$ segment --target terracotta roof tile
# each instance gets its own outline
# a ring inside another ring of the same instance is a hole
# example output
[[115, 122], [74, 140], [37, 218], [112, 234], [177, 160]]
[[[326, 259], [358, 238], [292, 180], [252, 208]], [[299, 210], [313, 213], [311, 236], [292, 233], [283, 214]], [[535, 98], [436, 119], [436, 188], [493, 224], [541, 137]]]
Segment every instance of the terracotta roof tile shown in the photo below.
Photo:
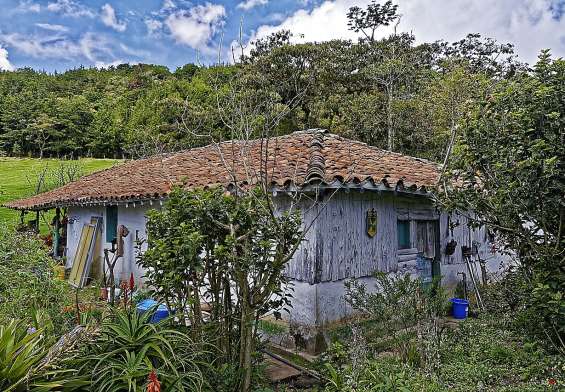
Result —
[[282, 187], [293, 184], [299, 187], [312, 183], [332, 183], [337, 180], [346, 183], [361, 183], [366, 181], [410, 188], [430, 187], [436, 183], [439, 173], [439, 166], [433, 162], [383, 150], [319, 130], [309, 130], [269, 139], [246, 141], [231, 141], [130, 162], [86, 176], [74, 182], [48, 192], [28, 198], [7, 203], [7, 207], [18, 209], [42, 209], [77, 204], [96, 202], [113, 202], [144, 199], [155, 199], [166, 197], [174, 185], [183, 185], [188, 188], [222, 186], [233, 184], [250, 186], [261, 182], [260, 178], [266, 178], [268, 183]]

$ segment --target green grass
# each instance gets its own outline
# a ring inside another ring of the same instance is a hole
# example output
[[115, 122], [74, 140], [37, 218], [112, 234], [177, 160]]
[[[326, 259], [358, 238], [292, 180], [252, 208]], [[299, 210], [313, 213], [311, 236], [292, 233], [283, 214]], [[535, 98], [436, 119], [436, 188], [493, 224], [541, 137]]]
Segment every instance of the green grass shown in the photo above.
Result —
[[[33, 190], [34, 184], [38, 175], [46, 165], [50, 169], [54, 170], [61, 161], [56, 159], [11, 158], [0, 157], [0, 205], [9, 201], [27, 197], [33, 195]], [[85, 158], [78, 161], [83, 175], [87, 174], [110, 167], [120, 162], [119, 160], [105, 159], [95, 159]], [[19, 221], [19, 212], [2, 207], [0, 207], [0, 224], [6, 224], [10, 225], [15, 224]]]

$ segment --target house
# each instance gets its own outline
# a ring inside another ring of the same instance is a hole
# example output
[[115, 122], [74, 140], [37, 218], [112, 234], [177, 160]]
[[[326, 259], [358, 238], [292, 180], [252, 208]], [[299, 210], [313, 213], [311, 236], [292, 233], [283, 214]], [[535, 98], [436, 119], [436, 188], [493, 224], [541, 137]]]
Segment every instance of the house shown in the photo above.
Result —
[[454, 285], [461, 279], [460, 272], [468, 272], [461, 246], [475, 259], [480, 259], [489, 271], [497, 270], [502, 259], [493, 249], [487, 228], [469, 228], [465, 214], [449, 214], [434, 208], [430, 191], [438, 181], [440, 168], [436, 163], [387, 151], [319, 130], [308, 130], [266, 140], [230, 141], [129, 162], [90, 175], [57, 189], [25, 199], [7, 203], [10, 208], [31, 211], [62, 208], [68, 217], [66, 251], [67, 267], [71, 266], [75, 258], [83, 225], [95, 217], [101, 217], [102, 240], [97, 243], [93, 252], [99, 270], [104, 247], [109, 249], [120, 225], [126, 226], [130, 234], [123, 239], [124, 256], [116, 272], [116, 278], [128, 278], [132, 272], [137, 280], [142, 281], [144, 272], [136, 265], [135, 240], [146, 237], [146, 211], [160, 207], [175, 184], [181, 184], [187, 188], [249, 186], [264, 180], [268, 184], [279, 207], [283, 209], [293, 195], [304, 195], [300, 202], [305, 227], [310, 226], [305, 239], [287, 267], [286, 273], [294, 285], [293, 309], [289, 321], [311, 326], [318, 326], [347, 316], [349, 311], [343, 300], [344, 281], [353, 278], [369, 281], [375, 271], [412, 273], [427, 279], [441, 275], [443, 284]]

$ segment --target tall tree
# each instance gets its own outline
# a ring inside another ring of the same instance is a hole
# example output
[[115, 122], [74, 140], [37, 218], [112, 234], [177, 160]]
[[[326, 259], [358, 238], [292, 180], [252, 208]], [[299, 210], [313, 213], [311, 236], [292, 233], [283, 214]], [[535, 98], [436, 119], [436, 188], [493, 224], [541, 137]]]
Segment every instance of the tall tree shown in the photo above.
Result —
[[444, 205], [461, 211], [474, 210], [478, 215], [474, 220], [476, 224], [485, 224], [497, 233], [504, 246], [515, 253], [528, 286], [524, 299], [528, 308], [535, 310], [529, 317], [534, 328], [542, 330], [553, 338], [555, 345], [565, 352], [565, 244], [565, 167], [562, 162], [565, 155], [565, 100], [565, 61], [561, 59], [552, 60], [548, 51], [543, 51], [532, 73], [519, 75], [511, 80], [499, 82], [489, 95], [480, 100], [480, 104], [470, 110], [462, 123], [461, 138], [455, 149], [446, 174]]

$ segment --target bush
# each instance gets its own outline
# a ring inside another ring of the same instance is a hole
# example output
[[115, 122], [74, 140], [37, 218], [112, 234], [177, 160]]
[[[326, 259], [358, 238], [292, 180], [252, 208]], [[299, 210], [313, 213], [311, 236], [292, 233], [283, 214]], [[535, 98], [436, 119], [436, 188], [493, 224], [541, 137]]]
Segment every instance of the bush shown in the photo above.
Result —
[[441, 386], [431, 378], [423, 375], [410, 366], [403, 363], [396, 358], [384, 358], [368, 360], [357, 369], [349, 367], [338, 370], [330, 364], [326, 364], [326, 375], [328, 379], [325, 389], [326, 392], [380, 392], [399, 391], [406, 392], [419, 391], [423, 392], [442, 391]]
[[438, 373], [439, 378], [444, 386], [453, 390], [463, 391], [480, 389], [493, 390], [535, 390], [539, 391], [547, 390], [548, 380], [555, 379], [563, 385], [565, 360], [561, 356], [552, 355], [536, 342], [527, 342], [521, 333], [512, 328], [514, 320], [498, 315], [484, 315], [477, 319], [469, 319], [459, 325], [458, 329], [449, 333], [442, 351], [442, 365]]
[[430, 287], [424, 287], [421, 280], [412, 278], [409, 274], [401, 275], [378, 273], [375, 275], [376, 283], [374, 292], [368, 292], [365, 285], [355, 281], [347, 282], [345, 299], [355, 310], [359, 311], [372, 322], [371, 330], [378, 330], [381, 336], [375, 340], [373, 331], [368, 333], [367, 338], [373, 348], [383, 347], [383, 343], [390, 339], [392, 345], [391, 349], [399, 354], [402, 359], [412, 364], [433, 368], [437, 366], [439, 359], [439, 351], [442, 339], [443, 326], [439, 319], [445, 315], [446, 294], [436, 281]]
[[[543, 340], [529, 340], [528, 335], [523, 333], [522, 321], [533, 309], [524, 305], [523, 297], [527, 295], [527, 285], [521, 281], [523, 274], [512, 272], [495, 284], [483, 287], [484, 298], [489, 313], [482, 313], [478, 319], [467, 319], [448, 329], [443, 320], [446, 297], [440, 287], [422, 288], [419, 281], [403, 276], [377, 274], [377, 290], [369, 293], [364, 285], [353, 282], [347, 284], [346, 300], [366, 316], [360, 323], [351, 325], [348, 341], [334, 343], [323, 358], [322, 369], [328, 380], [326, 391], [449, 391], [489, 390], [518, 391], [542, 391], [553, 386], [557, 389], [565, 385], [565, 358], [552, 354]], [[531, 325], [531, 319], [524, 324]]]
[[41, 330], [33, 331], [28, 331], [26, 327], [20, 322], [13, 320], [6, 325], [0, 325], [0, 389], [4, 391], [15, 390], [13, 391], [25, 390], [30, 382], [33, 384], [33, 378], [29, 376], [45, 355], [44, 341]]
[[46, 311], [56, 326], [56, 331], [61, 331], [60, 327], [64, 321], [61, 311], [62, 307], [69, 301], [69, 289], [66, 282], [56, 280], [53, 268], [55, 264], [40, 241], [28, 233], [18, 233], [6, 227], [0, 226], [0, 289], [0, 323], [7, 323], [11, 319], [18, 319], [31, 321], [34, 309], [41, 309]]

